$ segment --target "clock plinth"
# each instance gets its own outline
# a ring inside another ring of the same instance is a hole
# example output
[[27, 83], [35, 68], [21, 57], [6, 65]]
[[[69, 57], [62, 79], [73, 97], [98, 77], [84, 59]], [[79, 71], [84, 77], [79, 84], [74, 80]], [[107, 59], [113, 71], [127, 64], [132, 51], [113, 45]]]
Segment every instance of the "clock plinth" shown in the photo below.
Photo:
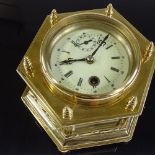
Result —
[[[61, 124], [58, 119], [54, 119], [42, 105], [43, 104], [45, 104], [27, 87], [24, 92], [22, 96], [22, 99], [24, 103], [44, 129], [52, 140], [57, 144], [58, 149], [62, 152], [67, 152], [68, 150], [72, 150], [81, 148], [90, 147], [101, 145], [105, 145], [114, 143], [123, 142], [127, 142], [131, 140], [138, 118], [137, 116], [132, 116], [123, 118], [119, 118], [103, 120], [94, 121], [88, 122], [86, 120], [85, 124], [81, 123], [82, 124], [68, 124], [70, 125]], [[70, 121], [72, 116], [67, 116], [65, 119], [63, 116], [63, 110], [62, 112], [62, 116], [64, 120], [68, 120]], [[65, 103], [64, 106], [66, 106]]]
[[154, 44], [148, 40], [139, 32], [110, 5], [106, 9], [101, 9], [57, 14], [56, 10], [52, 11], [51, 15], [47, 16], [45, 20], [20, 64], [17, 69], [17, 71], [27, 84], [27, 87], [22, 95], [22, 99], [24, 103], [57, 146], [60, 151], [65, 152], [76, 149], [122, 142], [127, 142], [131, 140], [136, 126], [137, 121], [142, 112], [147, 94], [153, 74], [155, 66], [155, 59]]

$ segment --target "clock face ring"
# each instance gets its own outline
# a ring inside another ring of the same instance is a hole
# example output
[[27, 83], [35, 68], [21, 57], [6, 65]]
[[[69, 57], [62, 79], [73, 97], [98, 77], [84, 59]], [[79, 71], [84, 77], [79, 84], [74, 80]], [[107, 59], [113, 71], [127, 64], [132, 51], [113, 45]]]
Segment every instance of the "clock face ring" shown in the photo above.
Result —
[[74, 95], [81, 98], [94, 99], [103, 99], [118, 95], [130, 86], [136, 78], [139, 69], [140, 63], [139, 59], [140, 57], [139, 47], [136, 40], [132, 34], [124, 25], [113, 19], [110, 19], [102, 15], [94, 14], [87, 15], [85, 14], [79, 14], [67, 18], [57, 24], [55, 28], [50, 30], [46, 36], [42, 44], [41, 53], [41, 61], [43, 65], [43, 72], [50, 85], [55, 87], [62, 92], [69, 94]]

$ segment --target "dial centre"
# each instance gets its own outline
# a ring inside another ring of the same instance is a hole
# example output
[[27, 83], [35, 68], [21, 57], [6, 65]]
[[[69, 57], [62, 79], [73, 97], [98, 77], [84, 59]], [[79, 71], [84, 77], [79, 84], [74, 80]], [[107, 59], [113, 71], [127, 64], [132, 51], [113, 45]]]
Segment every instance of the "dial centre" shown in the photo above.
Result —
[[86, 57], [86, 61], [89, 65], [90, 64], [94, 63], [94, 57], [91, 55], [90, 55]]

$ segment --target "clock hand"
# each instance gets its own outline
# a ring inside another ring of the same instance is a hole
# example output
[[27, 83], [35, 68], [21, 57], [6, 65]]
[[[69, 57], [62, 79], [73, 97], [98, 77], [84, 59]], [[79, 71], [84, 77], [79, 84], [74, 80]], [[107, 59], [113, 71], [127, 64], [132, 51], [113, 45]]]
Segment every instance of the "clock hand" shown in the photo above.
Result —
[[97, 48], [92, 54], [91, 56], [94, 56], [100, 47], [104, 44], [105, 46], [106, 42], [104, 42], [108, 39], [109, 35], [110, 34], [106, 35]]
[[68, 64], [72, 64], [74, 62], [82, 61], [86, 61], [86, 58], [78, 59], [68, 58], [68, 59], [60, 62], [60, 65]]
[[86, 44], [86, 45], [93, 40], [91, 39], [87, 41], [82, 42], [84, 43], [78, 44], [81, 45]]
[[[92, 59], [93, 57], [101, 46], [104, 44], [106, 44], [105, 40], [106, 41], [108, 39], [109, 35], [109, 34], [105, 36], [105, 37], [94, 52], [92, 53], [93, 54], [85, 58], [79, 59], [67, 58], [69, 59], [60, 62], [60, 65], [68, 64], [72, 64], [73, 62], [82, 61], [87, 61], [87, 63], [91, 63], [90, 64], [94, 62], [94, 59]], [[89, 41], [84, 41], [87, 43], [93, 40], [87, 40]]]

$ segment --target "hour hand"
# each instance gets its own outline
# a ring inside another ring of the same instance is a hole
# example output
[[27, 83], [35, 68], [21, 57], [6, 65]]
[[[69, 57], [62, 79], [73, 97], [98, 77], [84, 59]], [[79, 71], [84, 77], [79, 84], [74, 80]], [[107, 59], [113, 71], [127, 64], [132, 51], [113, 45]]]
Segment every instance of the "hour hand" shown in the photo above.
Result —
[[82, 42], [84, 43], [78, 44], [80, 45], [86, 44], [84, 45], [86, 45], [90, 42], [94, 40], [91, 39], [87, 41]]
[[64, 60], [60, 62], [60, 65], [65, 65], [72, 64], [74, 62], [82, 61], [86, 61], [86, 58], [78, 59], [69, 58], [66, 60]]

